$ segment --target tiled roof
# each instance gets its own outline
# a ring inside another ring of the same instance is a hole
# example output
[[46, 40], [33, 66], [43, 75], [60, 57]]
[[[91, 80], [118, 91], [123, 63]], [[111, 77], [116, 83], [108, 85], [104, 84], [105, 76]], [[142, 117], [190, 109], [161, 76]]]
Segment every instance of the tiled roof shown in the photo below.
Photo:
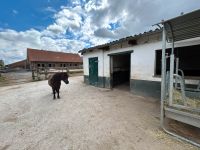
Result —
[[24, 60], [18, 61], [11, 64], [6, 65], [10, 67], [12, 68], [21, 67], [25, 67], [26, 63], [26, 59]]
[[58, 52], [53, 51], [39, 50], [35, 49], [27, 48], [27, 58], [29, 62], [80, 62], [81, 64], [82, 60], [82, 59], [79, 54], [70, 53]]

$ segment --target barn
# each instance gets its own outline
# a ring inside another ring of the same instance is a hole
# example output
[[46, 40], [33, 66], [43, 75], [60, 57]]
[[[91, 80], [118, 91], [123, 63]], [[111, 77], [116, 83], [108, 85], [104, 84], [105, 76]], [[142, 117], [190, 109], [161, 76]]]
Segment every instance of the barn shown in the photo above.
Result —
[[82, 59], [79, 54], [71, 53], [58, 52], [52, 51], [42, 50], [27, 48], [27, 62], [30, 68], [30, 69], [43, 68], [65, 68], [74, 69], [78, 69], [82, 68]]
[[18, 70], [22, 69], [26, 69], [28, 66], [27, 67], [27, 63], [26, 59], [24, 60], [19, 61], [6, 65], [9, 69], [20, 69]]

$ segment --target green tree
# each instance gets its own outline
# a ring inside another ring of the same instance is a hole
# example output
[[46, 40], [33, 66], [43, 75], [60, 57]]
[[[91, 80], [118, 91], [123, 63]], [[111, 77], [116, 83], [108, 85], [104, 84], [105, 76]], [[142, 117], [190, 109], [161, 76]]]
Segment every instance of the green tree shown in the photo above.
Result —
[[4, 61], [2, 60], [0, 60], [0, 68], [1, 70], [4, 66]]

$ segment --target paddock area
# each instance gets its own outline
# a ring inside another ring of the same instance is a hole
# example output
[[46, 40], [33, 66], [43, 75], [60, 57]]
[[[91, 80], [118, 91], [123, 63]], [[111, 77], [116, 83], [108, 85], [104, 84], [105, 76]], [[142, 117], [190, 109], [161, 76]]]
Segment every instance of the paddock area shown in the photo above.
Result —
[[41, 81], [3, 87], [0, 87], [0, 150], [13, 150], [18, 149], [22, 150], [26, 149], [35, 150], [47, 150], [51, 149], [68, 150], [122, 150], [179, 150], [195, 150], [197, 148], [184, 142], [175, 140], [173, 137], [166, 134], [161, 130], [159, 117], [160, 115], [160, 104], [158, 100], [148, 97], [136, 96], [127, 91], [116, 89], [110, 90], [98, 88], [84, 84], [82, 75], [78, 77], [70, 77], [68, 86], [63, 83], [62, 82], [60, 95], [62, 99], [54, 100], [52, 98], [52, 92], [46, 81]]

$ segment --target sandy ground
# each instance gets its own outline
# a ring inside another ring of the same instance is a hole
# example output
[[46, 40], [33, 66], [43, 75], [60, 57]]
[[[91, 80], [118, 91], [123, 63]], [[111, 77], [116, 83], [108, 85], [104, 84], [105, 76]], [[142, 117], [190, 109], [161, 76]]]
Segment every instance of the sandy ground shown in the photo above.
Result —
[[198, 149], [190, 145], [176, 140], [161, 131], [159, 124], [159, 104], [153, 99], [134, 95], [126, 91], [116, 89], [114, 90], [101, 89], [83, 84], [82, 77], [71, 77], [69, 86], [62, 84], [61, 91], [61, 99], [57, 100], [53, 100], [53, 98], [50, 87], [49, 88], [46, 81], [42, 81], [4, 87], [0, 87], [0, 150], [25, 150], [29, 149], [34, 150], [116, 150], [181, 150]]

